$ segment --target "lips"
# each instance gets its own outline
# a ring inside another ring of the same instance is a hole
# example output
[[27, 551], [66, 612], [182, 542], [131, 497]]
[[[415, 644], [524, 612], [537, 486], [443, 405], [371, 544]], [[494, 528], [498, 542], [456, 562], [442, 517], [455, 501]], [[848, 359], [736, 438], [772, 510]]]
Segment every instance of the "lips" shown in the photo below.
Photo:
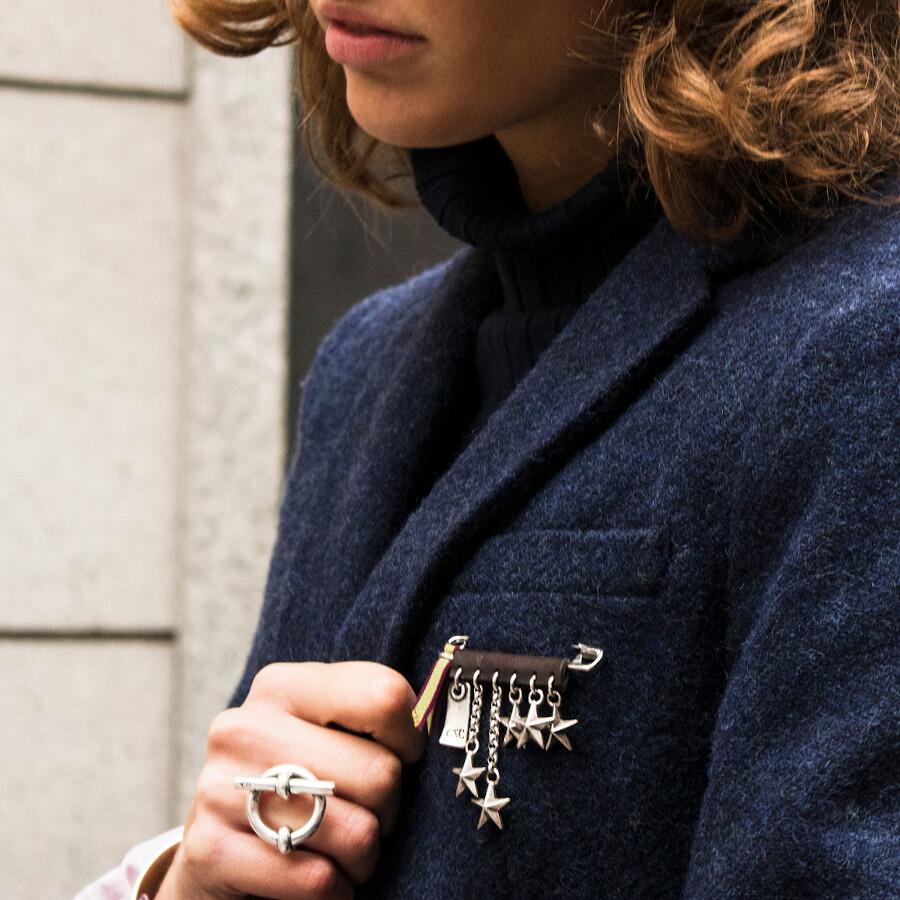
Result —
[[337, 20], [329, 21], [325, 34], [325, 48], [330, 57], [339, 64], [357, 67], [365, 67], [384, 64], [415, 53], [425, 46], [425, 39], [404, 37], [399, 34], [382, 30], [372, 30], [352, 31]]
[[382, 19], [367, 15], [350, 5], [335, 3], [324, 3], [320, 10], [321, 15], [327, 20], [331, 21], [352, 32], [363, 34], [385, 34], [412, 39], [424, 40], [423, 36]]
[[368, 26], [359, 23], [335, 19], [334, 22], [352, 33], [365, 34], [376, 34], [395, 35], [400, 33]]

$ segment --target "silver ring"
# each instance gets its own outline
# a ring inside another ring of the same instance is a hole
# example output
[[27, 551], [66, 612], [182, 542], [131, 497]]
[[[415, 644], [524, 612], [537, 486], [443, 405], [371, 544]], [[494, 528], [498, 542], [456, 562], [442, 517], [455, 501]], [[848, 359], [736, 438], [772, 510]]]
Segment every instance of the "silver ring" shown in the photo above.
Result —
[[[234, 780], [234, 788], [249, 790], [246, 807], [247, 817], [252, 829], [260, 838], [276, 847], [283, 854], [287, 854], [312, 837], [320, 825], [326, 806], [326, 795], [334, 795], [335, 782], [320, 780], [306, 768], [293, 764], [279, 764], [268, 769], [260, 776], [237, 776]], [[286, 824], [275, 830], [262, 821], [259, 812], [259, 799], [263, 791], [273, 791], [286, 800], [292, 795], [301, 793], [313, 795], [314, 808], [310, 817], [304, 825], [292, 831]]]

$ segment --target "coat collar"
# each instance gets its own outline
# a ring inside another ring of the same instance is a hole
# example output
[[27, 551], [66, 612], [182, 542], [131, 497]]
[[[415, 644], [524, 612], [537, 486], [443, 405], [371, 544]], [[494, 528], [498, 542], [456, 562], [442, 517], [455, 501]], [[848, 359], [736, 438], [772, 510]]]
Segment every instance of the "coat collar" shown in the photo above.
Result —
[[[580, 307], [530, 371], [404, 521], [351, 604], [334, 641], [332, 659], [368, 658], [401, 668], [404, 652], [449, 576], [495, 526], [510, 506], [526, 497], [529, 489], [587, 438], [598, 434], [645, 389], [649, 382], [702, 327], [712, 310], [712, 281], [717, 270], [736, 266], [741, 251], [711, 251], [680, 236], [663, 216]], [[345, 522], [391, 521], [391, 509], [374, 509], [371, 503], [395, 504], [383, 485], [408, 482], [445, 409], [447, 385], [459, 384], [460, 359], [483, 311], [474, 286], [492, 263], [485, 252], [466, 247], [452, 259], [437, 296], [415, 324], [403, 354], [373, 400], [373, 419], [354, 453], [372, 487], [355, 493], [357, 508], [344, 510]], [[381, 624], [373, 647], [373, 621]]]

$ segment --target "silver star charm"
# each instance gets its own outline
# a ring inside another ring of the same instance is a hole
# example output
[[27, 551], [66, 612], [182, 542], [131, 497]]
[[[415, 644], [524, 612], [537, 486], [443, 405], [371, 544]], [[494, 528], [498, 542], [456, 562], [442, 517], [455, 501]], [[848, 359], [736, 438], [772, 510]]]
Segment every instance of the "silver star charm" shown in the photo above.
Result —
[[489, 781], [487, 787], [484, 798], [480, 799], [473, 799], [470, 801], [479, 806], [481, 810], [477, 826], [480, 830], [489, 817], [502, 831], [503, 825], [499, 810], [511, 801], [509, 797], [499, 798], [495, 796], [494, 782]]
[[521, 748], [528, 742], [529, 738], [535, 742], [543, 749], [544, 745], [542, 729], [553, 721], [553, 716], [540, 717], [537, 712], [539, 701], [532, 701], [530, 705], [527, 717], [525, 721], [524, 727], [517, 743], [517, 748]]
[[462, 767], [457, 767], [452, 769], [453, 773], [459, 776], [456, 788], [456, 796], [459, 796], [464, 790], [466, 786], [477, 799], [478, 791], [475, 781], [485, 771], [485, 767], [474, 767], [473, 762], [474, 751], [467, 751], [464, 763]]
[[554, 738], [568, 750], [572, 750], [569, 736], [561, 733], [566, 729], [578, 723], [578, 719], [565, 720], [560, 717], [559, 708], [554, 706], [554, 714], [546, 744], [544, 748], [545, 750], [549, 749]]
[[515, 702], [511, 714], [507, 717], [500, 717], [500, 722], [506, 726], [506, 730], [503, 741], [503, 747], [514, 740], [518, 741], [526, 721], [521, 715], [520, 707], [518, 702]]

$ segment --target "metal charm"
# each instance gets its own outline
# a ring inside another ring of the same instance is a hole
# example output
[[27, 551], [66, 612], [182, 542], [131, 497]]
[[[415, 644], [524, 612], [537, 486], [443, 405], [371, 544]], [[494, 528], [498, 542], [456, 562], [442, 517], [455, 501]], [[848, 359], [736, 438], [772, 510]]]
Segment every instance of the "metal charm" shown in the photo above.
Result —
[[468, 725], [470, 713], [472, 693], [470, 685], [466, 682], [461, 682], [459, 678], [460, 669], [457, 669], [453, 679], [453, 683], [448, 692], [444, 724], [439, 740], [440, 744], [455, 748], [465, 748], [468, 736]]
[[467, 787], [477, 799], [478, 791], [475, 781], [485, 771], [483, 767], [475, 767], [473, 761], [479, 747], [478, 733], [480, 728], [480, 724], [483, 689], [477, 680], [478, 672], [476, 671], [472, 680], [473, 699], [468, 723], [467, 738], [465, 745], [466, 755], [465, 760], [462, 766], [453, 768], [452, 772], [459, 776], [456, 788], [456, 796], [460, 795]]
[[518, 741], [525, 724], [525, 718], [521, 716], [520, 704], [523, 695], [521, 688], [513, 685], [517, 676], [514, 672], [510, 678], [508, 696], [512, 709], [508, 717], [500, 717], [500, 721], [506, 728], [503, 740], [503, 747], [513, 741]]
[[548, 684], [547, 699], [553, 709], [552, 720], [544, 749], [548, 751], [554, 739], [568, 750], [572, 750], [569, 736], [563, 733], [567, 729], [578, 723], [577, 719], [566, 720], [561, 718], [560, 708], [561, 704], [561, 693], [553, 688], [553, 676], [550, 676]]
[[533, 687], [536, 676], [532, 675], [530, 680], [529, 703], [529, 710], [525, 722], [524, 728], [517, 744], [517, 748], [522, 748], [531, 740], [538, 744], [543, 750], [544, 746], [544, 733], [549, 727], [553, 720], [552, 716], [540, 716], [539, 711], [540, 704], [544, 697], [544, 693], [541, 689]]
[[497, 763], [499, 744], [499, 727], [500, 721], [499, 714], [502, 697], [502, 690], [497, 683], [498, 674], [495, 670], [492, 680], [492, 697], [489, 718], [489, 734], [487, 771], [486, 778], [488, 782], [484, 797], [480, 799], [472, 799], [471, 802], [480, 807], [481, 810], [477, 826], [480, 829], [490, 817], [500, 830], [504, 827], [499, 811], [510, 802], [510, 797], [496, 797], [496, 787], [500, 779], [500, 775]]

